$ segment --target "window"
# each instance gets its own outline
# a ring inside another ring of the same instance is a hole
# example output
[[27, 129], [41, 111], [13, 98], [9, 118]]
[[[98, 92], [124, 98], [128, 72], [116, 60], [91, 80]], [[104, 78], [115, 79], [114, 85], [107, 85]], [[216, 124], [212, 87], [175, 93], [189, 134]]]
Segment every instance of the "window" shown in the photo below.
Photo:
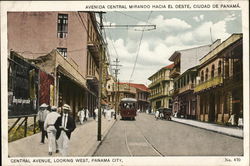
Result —
[[208, 68], [206, 68], [205, 79], [206, 82], [208, 79], [208, 72], [209, 72]]
[[68, 29], [68, 14], [58, 14], [58, 20], [57, 33], [59, 34], [57, 34], [59, 38], [65, 38], [67, 37]]
[[205, 81], [204, 80], [204, 73], [205, 72], [201, 71], [201, 82]]
[[67, 56], [67, 48], [57, 48], [58, 52], [64, 57], [66, 58]]
[[214, 76], [214, 71], [215, 67], [216, 66], [212, 65], [211, 76], [212, 79]]
[[219, 61], [218, 64], [218, 74], [220, 77], [221, 73], [221, 61]]

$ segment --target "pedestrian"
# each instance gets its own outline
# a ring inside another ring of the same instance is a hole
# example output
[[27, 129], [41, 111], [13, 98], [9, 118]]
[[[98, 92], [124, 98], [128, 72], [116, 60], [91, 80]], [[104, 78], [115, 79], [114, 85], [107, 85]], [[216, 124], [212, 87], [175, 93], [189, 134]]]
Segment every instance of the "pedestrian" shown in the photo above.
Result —
[[69, 105], [68, 104], [64, 104], [62, 108], [62, 113], [60, 117], [59, 116], [55, 123], [55, 127], [57, 131], [56, 136], [56, 140], [58, 141], [58, 145], [60, 153], [64, 156], [67, 156], [68, 148], [69, 145], [68, 145], [71, 135], [71, 133], [75, 130], [76, 126], [75, 122], [71, 115], [70, 114], [71, 109]]
[[155, 117], [157, 121], [159, 117], [159, 111], [158, 109], [155, 113]]
[[53, 106], [51, 107], [51, 111], [47, 116], [44, 123], [44, 128], [47, 132], [48, 136], [48, 143], [49, 155], [52, 155], [52, 152], [56, 152], [57, 154], [59, 152], [58, 147], [58, 145], [56, 141], [56, 131], [57, 131], [54, 125], [55, 125], [55, 123], [58, 117], [60, 117], [60, 115], [57, 111], [57, 107]]
[[232, 114], [229, 119], [228, 122], [229, 123], [232, 125], [235, 125], [235, 114]]
[[107, 109], [106, 112], [106, 116], [108, 121], [112, 120], [111, 119], [111, 109]]
[[79, 121], [80, 119], [80, 124], [83, 124], [83, 121], [85, 116], [84, 113], [85, 115], [83, 107], [78, 113]]
[[86, 112], [85, 116], [86, 122], [88, 120], [89, 116], [89, 109], [88, 111], [87, 107], [85, 107], [85, 114]]
[[95, 120], [98, 121], [98, 108], [96, 107], [95, 111], [94, 109], [95, 116]]
[[40, 143], [42, 144], [46, 143], [43, 141], [45, 141], [45, 137], [47, 137], [47, 134], [45, 129], [44, 128], [44, 122], [49, 112], [48, 109], [47, 111], [48, 105], [45, 103], [43, 103], [40, 107], [38, 113], [38, 120], [39, 126], [41, 133], [41, 139]]

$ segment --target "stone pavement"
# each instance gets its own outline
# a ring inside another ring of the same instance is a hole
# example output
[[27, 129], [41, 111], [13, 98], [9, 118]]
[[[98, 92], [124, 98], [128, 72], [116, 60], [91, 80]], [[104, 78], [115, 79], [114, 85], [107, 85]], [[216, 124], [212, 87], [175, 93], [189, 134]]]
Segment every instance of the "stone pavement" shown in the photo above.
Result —
[[239, 138], [243, 138], [243, 129], [235, 127], [222, 126], [217, 124], [208, 123], [206, 122], [202, 122], [194, 120], [187, 119], [177, 118], [172, 117], [172, 121], [173, 121], [189, 125], [204, 129], [216, 132], [227, 135]]
[[[91, 118], [86, 122], [82, 125], [77, 125], [77, 127], [72, 134], [69, 143], [69, 149], [68, 156], [92, 156], [96, 149], [102, 141], [97, 141], [97, 122]], [[8, 143], [8, 153], [9, 157], [48, 157], [48, 146], [47, 139], [45, 139], [45, 144], [40, 144], [41, 133], [40, 133], [12, 142]], [[102, 140], [106, 135], [115, 122], [115, 120], [108, 121], [108, 120], [102, 117]], [[52, 157], [59, 157], [62, 155], [59, 153], [53, 153]]]

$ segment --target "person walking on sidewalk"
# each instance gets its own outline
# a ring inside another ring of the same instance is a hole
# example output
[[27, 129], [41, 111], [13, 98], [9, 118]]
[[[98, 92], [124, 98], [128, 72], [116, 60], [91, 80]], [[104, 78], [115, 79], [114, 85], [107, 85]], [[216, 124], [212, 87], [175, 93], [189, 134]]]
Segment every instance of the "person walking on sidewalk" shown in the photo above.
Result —
[[55, 125], [55, 123], [58, 117], [60, 117], [60, 115], [57, 111], [57, 107], [53, 106], [51, 107], [51, 111], [47, 116], [44, 123], [44, 128], [47, 132], [48, 136], [48, 143], [49, 155], [52, 155], [52, 153], [54, 150], [57, 154], [58, 152], [58, 146], [56, 140], [56, 131], [57, 131], [54, 125]]
[[70, 113], [71, 109], [69, 105], [68, 104], [64, 104], [62, 108], [63, 113], [62, 113], [60, 117], [59, 116], [55, 123], [55, 127], [57, 131], [56, 135], [56, 139], [58, 142], [59, 149], [60, 153], [64, 156], [67, 156], [68, 149], [68, 145], [71, 135], [71, 133], [75, 130], [76, 126], [74, 119], [71, 117]]
[[49, 112], [48, 109], [47, 111], [48, 105], [44, 103], [40, 106], [40, 108], [38, 112], [38, 120], [39, 126], [41, 133], [41, 144], [44, 144], [45, 136], [47, 137], [47, 134], [45, 129], [44, 128], [44, 122]]
[[111, 119], [111, 109], [107, 109], [106, 112], [106, 116], [108, 121], [112, 120]]
[[84, 120], [86, 120], [87, 121], [89, 117], [89, 111], [86, 106], [84, 110], [85, 110], [85, 115]]
[[79, 121], [80, 119], [80, 124], [84, 124], [83, 123], [85, 116], [85, 111], [83, 107], [78, 113]]
[[159, 116], [160, 112], [159, 114], [159, 110], [156, 110], [155, 115], [156, 120], [158, 120]]
[[95, 116], [95, 120], [98, 121], [98, 108], [96, 107], [95, 111], [94, 109]]

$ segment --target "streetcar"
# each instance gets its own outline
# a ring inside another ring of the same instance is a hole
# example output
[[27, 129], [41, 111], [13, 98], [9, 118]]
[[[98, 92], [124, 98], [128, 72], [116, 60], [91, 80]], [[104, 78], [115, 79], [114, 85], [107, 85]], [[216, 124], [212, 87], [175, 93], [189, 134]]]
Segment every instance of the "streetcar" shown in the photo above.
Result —
[[135, 120], [136, 112], [137, 112], [136, 108], [137, 104], [137, 100], [133, 98], [124, 98], [122, 99], [121, 100], [121, 101], [119, 105], [119, 107], [121, 118], [122, 120], [126, 119]]

